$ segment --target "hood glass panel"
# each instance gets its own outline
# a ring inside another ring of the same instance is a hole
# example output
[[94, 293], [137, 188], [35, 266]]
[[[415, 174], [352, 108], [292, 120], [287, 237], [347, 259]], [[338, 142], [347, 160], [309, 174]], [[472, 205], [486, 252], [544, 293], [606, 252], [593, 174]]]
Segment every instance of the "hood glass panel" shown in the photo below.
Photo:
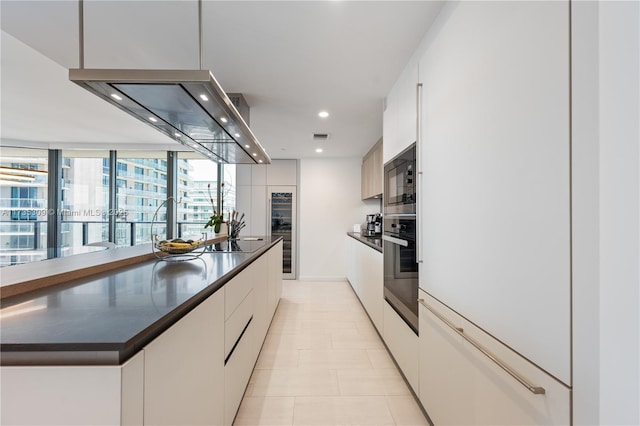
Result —
[[211, 152], [231, 163], [255, 163], [252, 159], [202, 107], [180, 84], [152, 84], [116, 83], [112, 86], [138, 103], [164, 121], [197, 142]]

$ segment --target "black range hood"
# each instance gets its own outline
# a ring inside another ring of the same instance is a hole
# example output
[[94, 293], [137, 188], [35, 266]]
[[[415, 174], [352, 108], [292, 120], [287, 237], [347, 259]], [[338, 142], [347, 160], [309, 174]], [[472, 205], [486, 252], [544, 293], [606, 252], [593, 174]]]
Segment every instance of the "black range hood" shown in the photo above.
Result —
[[258, 141], [227, 95], [209, 70], [149, 70], [85, 69], [69, 69], [70, 80], [131, 115], [148, 124], [180, 143], [200, 153], [214, 161], [232, 164], [270, 164], [270, 158]]

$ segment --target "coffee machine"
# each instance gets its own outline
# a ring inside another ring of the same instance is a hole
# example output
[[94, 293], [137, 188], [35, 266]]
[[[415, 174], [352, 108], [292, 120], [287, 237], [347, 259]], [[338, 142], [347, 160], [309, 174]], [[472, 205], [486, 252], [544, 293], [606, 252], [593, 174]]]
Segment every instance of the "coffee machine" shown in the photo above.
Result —
[[381, 235], [382, 231], [382, 216], [379, 214], [370, 214], [366, 216], [366, 228], [363, 233], [367, 236], [377, 236]]

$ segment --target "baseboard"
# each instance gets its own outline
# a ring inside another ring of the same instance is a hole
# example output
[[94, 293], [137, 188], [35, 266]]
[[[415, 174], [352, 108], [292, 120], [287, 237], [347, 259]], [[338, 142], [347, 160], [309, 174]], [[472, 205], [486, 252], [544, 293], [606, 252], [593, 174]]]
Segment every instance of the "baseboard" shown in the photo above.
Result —
[[347, 281], [347, 278], [343, 276], [299, 276], [298, 279], [300, 281]]

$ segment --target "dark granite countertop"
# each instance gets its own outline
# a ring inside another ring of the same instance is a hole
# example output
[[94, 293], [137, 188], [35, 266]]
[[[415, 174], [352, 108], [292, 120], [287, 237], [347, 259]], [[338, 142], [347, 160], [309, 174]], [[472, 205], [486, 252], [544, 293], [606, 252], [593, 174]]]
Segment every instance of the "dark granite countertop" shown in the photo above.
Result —
[[89, 364], [112, 365], [121, 364], [203, 301], [279, 241], [282, 237], [266, 237], [260, 241], [241, 242], [243, 252], [206, 252], [197, 259], [183, 262], [148, 261], [3, 300], [0, 324], [0, 365], [20, 365]]
[[382, 253], [382, 236], [363, 236], [361, 233], [347, 232], [347, 235], [378, 251]]

